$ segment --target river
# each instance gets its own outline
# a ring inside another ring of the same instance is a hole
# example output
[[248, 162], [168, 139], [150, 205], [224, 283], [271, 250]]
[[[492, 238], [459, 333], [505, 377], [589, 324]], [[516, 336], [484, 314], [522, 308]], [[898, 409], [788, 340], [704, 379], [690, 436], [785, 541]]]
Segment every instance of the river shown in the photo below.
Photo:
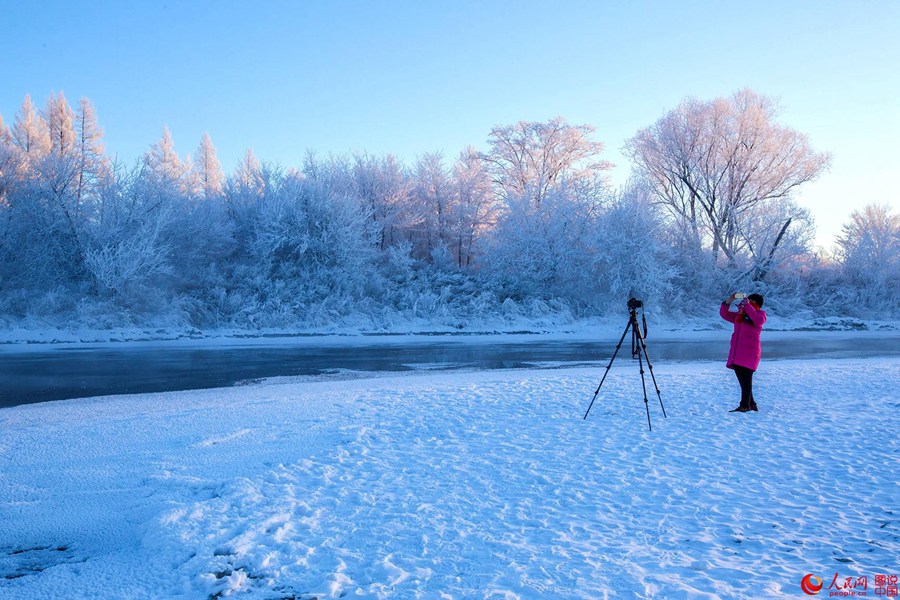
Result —
[[[561, 367], [587, 365], [605, 367], [615, 349], [619, 335], [595, 340], [575, 340], [535, 335], [457, 338], [420, 336], [349, 338], [284, 338], [247, 340], [107, 343], [94, 344], [0, 345], [0, 407], [81, 397], [222, 387], [273, 377], [429, 370], [500, 369]], [[798, 358], [900, 356], [900, 332], [857, 333], [784, 332], [763, 341], [764, 360]], [[677, 339], [677, 333], [646, 341], [652, 363], [721, 360], [727, 355], [729, 334], [723, 331]], [[626, 338], [615, 365], [631, 360], [630, 339]]]

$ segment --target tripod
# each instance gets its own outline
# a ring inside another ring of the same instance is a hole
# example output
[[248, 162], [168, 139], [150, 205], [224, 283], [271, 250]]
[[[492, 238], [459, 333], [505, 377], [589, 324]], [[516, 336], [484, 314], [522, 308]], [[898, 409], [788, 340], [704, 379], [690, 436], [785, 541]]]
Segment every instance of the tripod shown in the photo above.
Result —
[[639, 359], [639, 366], [649, 430], [652, 431], [649, 409], [649, 404], [643, 365], [645, 357], [649, 368], [654, 387], [660, 403], [664, 418], [668, 418], [662, 401], [660, 391], [655, 378], [645, 342], [647, 331], [646, 317], [642, 313], [643, 327], [643, 336], [638, 322], [637, 309], [644, 305], [641, 301], [632, 298], [628, 301], [629, 319], [624, 331], [617, 345], [614, 353], [609, 363], [606, 367], [606, 371], [583, 418], [586, 419], [594, 403], [629, 330], [632, 334], [632, 358]]

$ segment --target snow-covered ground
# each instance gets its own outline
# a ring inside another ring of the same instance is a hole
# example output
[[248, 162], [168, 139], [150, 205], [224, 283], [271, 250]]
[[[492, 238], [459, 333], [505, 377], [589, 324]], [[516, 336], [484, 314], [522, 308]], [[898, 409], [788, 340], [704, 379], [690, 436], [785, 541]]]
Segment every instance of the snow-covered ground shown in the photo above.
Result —
[[900, 359], [764, 361], [755, 381], [760, 413], [728, 414], [737, 403], [737, 382], [721, 363], [654, 364], [668, 418], [664, 420], [651, 386], [652, 433], [648, 431], [637, 366], [626, 357], [616, 362], [587, 421], [581, 419], [602, 374], [602, 368], [431, 374], [320, 382], [277, 381], [237, 388], [52, 402], [0, 409], [0, 598], [608, 598], [799, 598], [801, 578], [812, 573], [826, 582], [867, 575], [872, 597], [875, 575], [900, 573], [900, 443], [898, 437]]

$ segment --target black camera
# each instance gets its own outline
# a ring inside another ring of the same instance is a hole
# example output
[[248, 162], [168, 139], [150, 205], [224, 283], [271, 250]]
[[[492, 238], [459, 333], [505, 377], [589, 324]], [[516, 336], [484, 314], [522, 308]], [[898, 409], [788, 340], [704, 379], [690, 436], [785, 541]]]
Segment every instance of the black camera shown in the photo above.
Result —
[[633, 298], [629, 299], [627, 305], [630, 310], [635, 310], [643, 307], [643, 303], [642, 301], [632, 297]]

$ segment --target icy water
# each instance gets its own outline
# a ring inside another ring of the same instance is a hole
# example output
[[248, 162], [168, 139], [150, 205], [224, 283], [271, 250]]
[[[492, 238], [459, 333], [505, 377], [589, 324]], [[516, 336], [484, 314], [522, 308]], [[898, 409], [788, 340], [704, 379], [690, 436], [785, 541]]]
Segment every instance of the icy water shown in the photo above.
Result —
[[[527, 339], [517, 336], [516, 341], [498, 342], [448, 340], [439, 338], [405, 344], [396, 340], [318, 344], [308, 339], [301, 343], [269, 341], [255, 345], [223, 345], [142, 343], [62, 346], [39, 349], [10, 346], [0, 349], [0, 407], [79, 397], [223, 387], [270, 377], [315, 376], [353, 372], [396, 372], [422, 370], [542, 368], [597, 364], [599, 373], [609, 361], [619, 338], [592, 342]], [[798, 358], [900, 356], [900, 333], [884, 336], [838, 337], [799, 334], [797, 338], [763, 341], [764, 360]], [[720, 339], [683, 341], [647, 339], [648, 353], [652, 362], [724, 360], [728, 352], [729, 334], [723, 333]], [[614, 363], [618, 367], [631, 363], [630, 341], [627, 337]]]

